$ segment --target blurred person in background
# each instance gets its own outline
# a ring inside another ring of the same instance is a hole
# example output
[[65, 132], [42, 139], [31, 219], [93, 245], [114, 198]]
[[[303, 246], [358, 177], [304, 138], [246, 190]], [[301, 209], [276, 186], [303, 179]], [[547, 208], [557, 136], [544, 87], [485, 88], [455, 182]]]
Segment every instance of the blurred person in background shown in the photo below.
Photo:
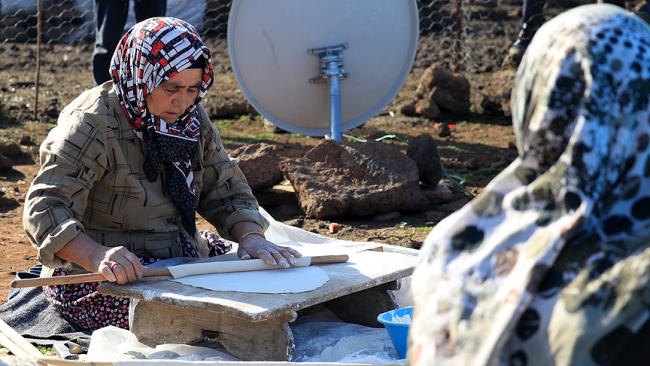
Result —
[[[522, 11], [522, 24], [517, 38], [510, 48], [508, 54], [502, 63], [505, 66], [517, 67], [530, 42], [537, 31], [544, 23], [546, 19], [543, 12], [546, 0], [524, 0]], [[647, 9], [647, 4], [644, 4], [636, 14], [642, 17], [645, 21], [650, 21], [650, 14]], [[606, 0], [601, 2], [617, 5], [625, 10], [625, 0]]]
[[[95, 20], [95, 41], [92, 59], [92, 69], [95, 86], [99, 85], [110, 80], [110, 64], [113, 53], [118, 43], [124, 34], [124, 29], [128, 17], [130, 0], [95, 0], [94, 4]], [[167, 0], [135, 0], [133, 6], [136, 22], [140, 22], [146, 19], [154, 17], [165, 16], [167, 7]]]

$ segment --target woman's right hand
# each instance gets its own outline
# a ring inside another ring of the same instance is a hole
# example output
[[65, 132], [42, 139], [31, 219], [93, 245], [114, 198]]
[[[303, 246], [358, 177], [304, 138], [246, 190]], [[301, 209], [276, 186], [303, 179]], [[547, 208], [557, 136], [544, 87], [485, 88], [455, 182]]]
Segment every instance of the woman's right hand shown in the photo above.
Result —
[[105, 277], [107, 281], [114, 282], [121, 284], [131, 283], [141, 278], [143, 274], [143, 267], [138, 257], [124, 247], [106, 247], [96, 242], [83, 233], [79, 233], [55, 254], [60, 258], [67, 261], [74, 262], [90, 272], [99, 273]]
[[97, 273], [101, 273], [108, 281], [115, 282], [121, 284], [132, 283], [138, 279], [142, 278], [143, 268], [138, 257], [122, 246], [111, 248], [101, 246], [106, 251], [98, 251], [96, 258], [98, 262], [97, 269]]

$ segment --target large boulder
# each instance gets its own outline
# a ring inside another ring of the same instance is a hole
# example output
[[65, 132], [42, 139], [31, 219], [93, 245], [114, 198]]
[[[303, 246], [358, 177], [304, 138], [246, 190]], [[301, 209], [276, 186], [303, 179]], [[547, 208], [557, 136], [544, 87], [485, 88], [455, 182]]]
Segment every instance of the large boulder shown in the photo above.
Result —
[[243, 146], [230, 153], [230, 158], [236, 158], [239, 166], [245, 176], [252, 191], [257, 191], [273, 187], [284, 180], [283, 174], [278, 167], [280, 159], [276, 151], [276, 146], [263, 143], [257, 143]]
[[284, 175], [292, 184], [299, 198], [301, 207], [308, 218], [323, 219], [349, 215], [358, 216], [366, 216], [389, 211], [402, 210], [420, 211], [428, 208], [428, 203], [419, 186], [418, 170], [416, 164], [398, 149], [380, 142], [370, 141], [365, 143], [353, 142], [338, 143], [326, 138], [301, 158], [282, 161], [278, 166]]
[[445, 68], [434, 64], [425, 71], [421, 77], [420, 82], [416, 90], [416, 98], [429, 100], [436, 104], [439, 109], [458, 114], [467, 113], [471, 105], [470, 98], [470, 82], [462, 75], [453, 73]]

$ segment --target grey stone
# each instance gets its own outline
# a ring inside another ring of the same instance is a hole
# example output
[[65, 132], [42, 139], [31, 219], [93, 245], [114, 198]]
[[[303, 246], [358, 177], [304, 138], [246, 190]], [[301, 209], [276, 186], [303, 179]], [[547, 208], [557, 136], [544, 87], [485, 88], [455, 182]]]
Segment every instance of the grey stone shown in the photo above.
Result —
[[396, 148], [381, 142], [369, 141], [365, 143], [355, 142], [338, 143], [332, 140], [326, 139], [313, 148], [303, 158], [283, 160], [278, 167], [292, 184], [298, 195], [301, 207], [308, 218], [324, 219], [347, 215], [366, 216], [378, 213], [399, 210], [419, 211], [428, 208], [428, 203], [420, 189], [416, 163]]

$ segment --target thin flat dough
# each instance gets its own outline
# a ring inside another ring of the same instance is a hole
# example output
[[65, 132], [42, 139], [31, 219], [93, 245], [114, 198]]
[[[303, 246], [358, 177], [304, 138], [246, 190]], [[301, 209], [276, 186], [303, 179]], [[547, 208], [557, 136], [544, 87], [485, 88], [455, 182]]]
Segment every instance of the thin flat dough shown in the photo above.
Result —
[[295, 267], [284, 269], [258, 270], [247, 272], [239, 272], [195, 275], [186, 277], [176, 278], [172, 281], [216, 291], [229, 291], [255, 293], [297, 293], [310, 291], [318, 288], [325, 284], [329, 279], [328, 275], [320, 268], [316, 266], [308, 266], [304, 267]]

